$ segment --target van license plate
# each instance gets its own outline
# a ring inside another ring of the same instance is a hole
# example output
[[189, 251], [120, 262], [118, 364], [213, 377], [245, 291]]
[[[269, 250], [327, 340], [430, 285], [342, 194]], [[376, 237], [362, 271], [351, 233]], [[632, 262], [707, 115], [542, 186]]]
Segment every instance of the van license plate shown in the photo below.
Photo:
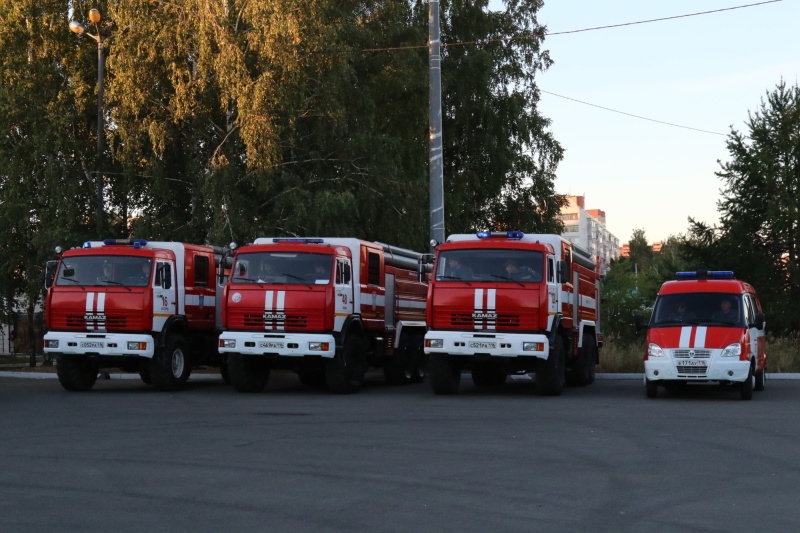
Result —
[[701, 360], [689, 359], [679, 359], [675, 361], [677, 366], [685, 366], [702, 367], [706, 366], [706, 361]]
[[469, 343], [469, 347], [471, 348], [484, 349], [495, 349], [496, 347], [496, 343], [492, 342], [476, 342], [474, 341]]

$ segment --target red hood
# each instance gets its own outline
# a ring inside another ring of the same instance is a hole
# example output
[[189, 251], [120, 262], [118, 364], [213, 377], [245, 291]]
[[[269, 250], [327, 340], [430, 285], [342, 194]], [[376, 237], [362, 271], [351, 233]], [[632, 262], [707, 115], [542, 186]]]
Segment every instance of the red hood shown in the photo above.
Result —
[[547, 311], [541, 299], [546, 293], [535, 287], [522, 289], [519, 285], [498, 284], [480, 286], [457, 283], [438, 283], [431, 292], [428, 307], [428, 325], [437, 329], [537, 330], [546, 328]]
[[[284, 285], [257, 287], [250, 285], [229, 285], [226, 292], [224, 322], [226, 328], [236, 330], [246, 329], [265, 330], [323, 331], [332, 329], [333, 309], [326, 313], [328, 287], [314, 287], [310, 289], [305, 285], [288, 288]], [[330, 324], [326, 323], [326, 317], [330, 317]]]
[[704, 326], [686, 326], [682, 327], [667, 327], [650, 329], [648, 335], [648, 341], [656, 344], [663, 348], [697, 348], [722, 349], [735, 342], [744, 342], [746, 330], [740, 328]]

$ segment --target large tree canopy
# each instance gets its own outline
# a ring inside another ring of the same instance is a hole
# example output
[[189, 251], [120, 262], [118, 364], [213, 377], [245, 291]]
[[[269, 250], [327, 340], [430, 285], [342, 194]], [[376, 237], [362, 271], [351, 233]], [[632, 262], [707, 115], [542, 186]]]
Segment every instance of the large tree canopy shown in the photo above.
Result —
[[[70, 246], [101, 235], [224, 244], [232, 240], [245, 242], [261, 235], [347, 235], [424, 250], [428, 239], [428, 2], [421, 0], [184, 0], [160, 1], [7, 0], [0, 5], [0, 276], [4, 297], [25, 293], [35, 299], [42, 264], [56, 244]], [[506, 0], [503, 11], [489, 11], [488, 0], [442, 0], [445, 195], [448, 233], [503, 226], [538, 232], [556, 229], [560, 198], [554, 193], [554, 171], [563, 151], [548, 131], [549, 121], [538, 113], [535, 77], [551, 63], [542, 47], [544, 30], [535, 17], [542, 0]], [[97, 45], [90, 37], [72, 34], [66, 25], [71, 17], [85, 24], [92, 34], [98, 29], [105, 46], [104, 154], [97, 155]], [[95, 183], [100, 175], [104, 184], [104, 218], [95, 221]], [[94, 6], [103, 14], [97, 29], [84, 18]]]

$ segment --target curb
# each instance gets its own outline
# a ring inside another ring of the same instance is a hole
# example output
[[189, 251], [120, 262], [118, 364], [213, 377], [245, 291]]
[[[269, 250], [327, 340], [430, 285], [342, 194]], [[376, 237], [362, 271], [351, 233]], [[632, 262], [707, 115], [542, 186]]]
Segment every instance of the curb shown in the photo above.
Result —
[[[57, 378], [56, 372], [12, 372], [0, 371], [0, 377], [36, 379], [53, 379]], [[596, 380], [643, 380], [645, 374], [641, 373], [599, 373], [595, 375]], [[769, 380], [796, 380], [800, 379], [800, 373], [767, 373], [765, 377]], [[207, 381], [222, 380], [220, 374], [192, 374], [188, 381]], [[110, 374], [108, 379], [117, 380], [125, 380], [129, 379], [138, 380], [142, 378], [137, 374]], [[515, 379], [531, 379], [530, 376], [520, 377]]]
[[[36, 379], [57, 379], [57, 374], [54, 372], [12, 372], [0, 371], [0, 377]], [[210, 381], [217, 380], [222, 381], [222, 377], [218, 374], [191, 374], [188, 381]], [[107, 379], [116, 380], [141, 380], [139, 374], [110, 374]], [[106, 378], [98, 378], [99, 382]]]

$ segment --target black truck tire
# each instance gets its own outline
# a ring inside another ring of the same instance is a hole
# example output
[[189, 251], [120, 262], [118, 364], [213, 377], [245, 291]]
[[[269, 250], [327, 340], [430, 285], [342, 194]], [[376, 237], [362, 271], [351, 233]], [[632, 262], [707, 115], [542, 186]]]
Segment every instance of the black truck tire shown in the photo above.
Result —
[[429, 359], [428, 372], [432, 390], [435, 394], [444, 395], [451, 395], [457, 393], [460, 385], [461, 375], [461, 368], [453, 359], [449, 354], [430, 354]]
[[245, 355], [238, 353], [229, 353], [227, 360], [227, 371], [231, 384], [238, 392], [247, 393], [252, 393], [261, 391], [265, 388], [270, 376], [271, 370], [264, 358], [260, 356], [255, 356]]
[[567, 384], [571, 386], [586, 386], [592, 384], [595, 380], [595, 368], [597, 360], [597, 344], [594, 335], [589, 334], [585, 336], [576, 361], [571, 366], [567, 375]]
[[539, 360], [536, 370], [536, 386], [538, 395], [553, 396], [557, 396], [562, 394], [564, 388], [566, 375], [565, 370], [565, 358], [563, 338], [557, 334], [554, 344], [551, 348], [548, 359], [544, 360]]
[[82, 392], [91, 390], [96, 382], [98, 371], [98, 364], [85, 356], [79, 355], [68, 355], [60, 354], [56, 356], [57, 364], [57, 375], [60, 383], [65, 390]]
[[327, 386], [330, 391], [339, 394], [351, 394], [357, 392], [362, 386], [366, 370], [366, 361], [362, 348], [362, 339], [358, 333], [349, 333], [345, 338], [342, 346], [336, 350], [335, 356], [327, 361], [325, 367], [325, 373]]
[[181, 389], [188, 379], [191, 372], [191, 363], [186, 343], [181, 335], [175, 333], [167, 335], [163, 349], [158, 350], [150, 362], [149, 373], [154, 389], [162, 391], [172, 391]]

